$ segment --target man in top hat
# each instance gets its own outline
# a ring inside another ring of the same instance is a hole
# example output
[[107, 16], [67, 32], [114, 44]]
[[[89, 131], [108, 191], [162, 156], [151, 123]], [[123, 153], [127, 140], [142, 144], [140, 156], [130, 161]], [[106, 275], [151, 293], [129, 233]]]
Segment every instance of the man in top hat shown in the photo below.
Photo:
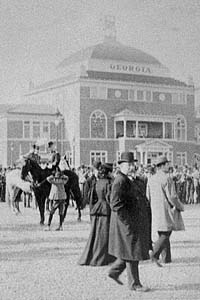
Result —
[[[141, 229], [139, 229], [139, 212], [137, 206], [137, 197], [132, 182], [128, 176], [132, 167], [133, 169], [135, 160], [132, 152], [122, 152], [121, 158], [118, 162], [120, 170], [118, 172], [113, 182], [110, 200], [111, 212], [109, 239], [109, 252], [111, 255], [116, 257], [116, 259], [109, 271], [108, 276], [119, 284], [123, 284], [119, 278], [120, 274], [126, 269], [127, 270], [128, 284], [130, 290], [140, 292], [147, 292], [149, 289], [142, 286], [139, 276], [139, 262], [138, 257], [142, 255], [134, 248], [138, 246], [138, 241]], [[148, 249], [145, 260], [149, 258]], [[147, 239], [147, 244], [150, 242]]]
[[174, 183], [172, 178], [168, 175], [169, 169], [169, 160], [164, 156], [160, 156], [157, 161], [156, 167], [158, 172], [149, 178], [147, 185], [147, 197], [150, 201], [152, 213], [152, 236], [154, 240], [154, 234], [157, 233], [158, 235], [157, 239], [154, 244], [153, 251], [151, 254], [151, 258], [159, 267], [163, 267], [162, 266], [159, 261], [159, 257], [163, 250], [167, 251], [166, 252], [165, 263], [171, 262], [170, 236], [173, 230], [175, 230], [174, 226], [174, 222], [172, 218], [170, 212], [171, 208], [177, 209], [181, 211], [183, 210], [183, 206], [176, 195]]

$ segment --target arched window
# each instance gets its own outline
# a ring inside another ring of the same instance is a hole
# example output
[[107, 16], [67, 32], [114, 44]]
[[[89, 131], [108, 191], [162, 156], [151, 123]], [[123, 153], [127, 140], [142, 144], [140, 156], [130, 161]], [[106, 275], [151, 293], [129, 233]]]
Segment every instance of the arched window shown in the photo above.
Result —
[[182, 116], [178, 116], [176, 120], [176, 139], [180, 141], [185, 141], [186, 139], [186, 122], [184, 117]]
[[106, 138], [106, 117], [105, 113], [99, 110], [97, 110], [92, 113], [90, 117], [90, 133], [91, 138]]

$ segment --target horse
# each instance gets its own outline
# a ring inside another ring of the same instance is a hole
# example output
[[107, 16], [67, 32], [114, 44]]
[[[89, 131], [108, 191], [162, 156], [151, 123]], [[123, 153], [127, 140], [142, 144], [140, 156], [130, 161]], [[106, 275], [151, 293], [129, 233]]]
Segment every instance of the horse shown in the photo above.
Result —
[[15, 170], [8, 171], [6, 175], [6, 190], [5, 197], [6, 201], [11, 208], [13, 212], [17, 213], [16, 214], [20, 213], [19, 203], [21, 195], [21, 191], [23, 191], [26, 193], [31, 194], [32, 190], [32, 185], [31, 183], [26, 181], [21, 178], [21, 170], [19, 169], [13, 169]]
[[[52, 175], [53, 171], [55, 171], [55, 168], [50, 169], [46, 167], [44, 170], [41, 166], [35, 161], [28, 158], [25, 164], [22, 169], [22, 178], [26, 178], [27, 174], [31, 174], [34, 183], [33, 185], [33, 189], [38, 206], [40, 214], [40, 224], [44, 226], [45, 216], [45, 202], [49, 195], [51, 187], [51, 184], [46, 180], [48, 176]], [[82, 221], [81, 220], [82, 198], [79, 186], [78, 175], [74, 172], [70, 170], [65, 170], [61, 172], [68, 177], [68, 181], [65, 186], [65, 189], [67, 197], [66, 202], [63, 219], [64, 220], [66, 216], [69, 203], [71, 193], [72, 194], [76, 202], [78, 213], [78, 221]]]

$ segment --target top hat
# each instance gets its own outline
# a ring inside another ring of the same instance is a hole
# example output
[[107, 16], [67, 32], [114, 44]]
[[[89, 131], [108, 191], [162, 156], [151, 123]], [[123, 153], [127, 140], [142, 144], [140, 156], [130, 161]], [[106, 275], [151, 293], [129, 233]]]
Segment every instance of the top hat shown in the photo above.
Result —
[[159, 156], [157, 161], [156, 166], [159, 166], [164, 164], [170, 162], [167, 158], [166, 156]]
[[107, 170], [112, 172], [113, 168], [113, 164], [111, 163], [103, 163], [101, 167]]
[[121, 154], [121, 158], [118, 162], [118, 164], [123, 163], [121, 162], [126, 162], [130, 163], [138, 161], [137, 159], [134, 159], [134, 154], [131, 152], [122, 152]]

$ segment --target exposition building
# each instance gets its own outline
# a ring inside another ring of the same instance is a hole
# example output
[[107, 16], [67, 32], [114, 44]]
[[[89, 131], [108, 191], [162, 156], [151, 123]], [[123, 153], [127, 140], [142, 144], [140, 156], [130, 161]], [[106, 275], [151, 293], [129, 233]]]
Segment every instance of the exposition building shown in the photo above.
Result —
[[170, 77], [169, 70], [154, 57], [140, 50], [122, 44], [117, 41], [115, 31], [111, 29], [107, 31], [103, 42], [79, 51], [68, 57], [60, 63], [56, 70], [57, 77], [53, 80], [37, 86], [32, 86], [25, 96], [26, 103], [34, 103], [40, 105], [48, 105], [60, 111], [64, 118], [65, 129], [59, 139], [59, 148], [62, 153], [67, 155], [72, 165], [77, 166], [83, 163], [90, 165], [94, 159], [99, 158], [103, 161], [111, 162], [119, 159], [121, 151], [133, 151], [140, 164], [154, 163], [159, 155], [167, 155], [173, 164], [183, 165], [188, 164], [194, 164], [197, 151], [197, 144], [194, 137], [195, 119], [194, 94], [194, 86]]

